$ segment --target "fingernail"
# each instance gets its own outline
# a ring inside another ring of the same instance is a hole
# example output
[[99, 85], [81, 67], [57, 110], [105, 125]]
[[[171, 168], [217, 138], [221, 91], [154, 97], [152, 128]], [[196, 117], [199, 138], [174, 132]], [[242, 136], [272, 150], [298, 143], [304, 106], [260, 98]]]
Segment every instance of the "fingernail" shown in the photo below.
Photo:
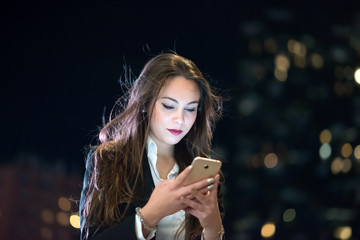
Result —
[[191, 189], [191, 193], [195, 193], [195, 189]]
[[180, 198], [181, 201], [184, 201], [185, 199], [184, 195], [183, 197], [182, 195]]
[[188, 167], [190, 171], [192, 169], [192, 165], [191, 165]]
[[208, 178], [207, 181], [209, 183], [213, 183], [215, 181], [214, 178]]
[[210, 184], [207, 188], [210, 190], [214, 188], [214, 187], [213, 183], [211, 186]]

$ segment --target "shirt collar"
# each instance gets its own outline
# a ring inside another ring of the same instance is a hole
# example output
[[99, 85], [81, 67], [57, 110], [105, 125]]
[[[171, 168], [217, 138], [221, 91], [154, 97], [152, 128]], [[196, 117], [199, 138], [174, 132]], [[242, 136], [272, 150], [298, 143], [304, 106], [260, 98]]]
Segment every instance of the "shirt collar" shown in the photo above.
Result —
[[[151, 170], [155, 175], [156, 177], [160, 179], [158, 171], [156, 166], [157, 160], [157, 147], [156, 143], [152, 140], [150, 136], [148, 136], [147, 141], [147, 155], [149, 163]], [[179, 170], [179, 167], [177, 163], [175, 163], [173, 168], [172, 169], [169, 173], [167, 177], [170, 178], [174, 179], [178, 174]]]

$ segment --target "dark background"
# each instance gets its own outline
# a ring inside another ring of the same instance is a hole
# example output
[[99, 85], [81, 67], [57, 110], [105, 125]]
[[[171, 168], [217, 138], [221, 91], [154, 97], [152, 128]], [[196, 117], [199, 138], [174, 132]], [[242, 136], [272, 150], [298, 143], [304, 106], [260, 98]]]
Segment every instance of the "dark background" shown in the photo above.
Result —
[[[277, 228], [273, 239], [334, 239], [338, 227], [351, 226], [353, 239], [360, 239], [360, 195], [359, 178], [360, 162], [353, 154], [350, 158], [352, 163], [351, 171], [335, 175], [330, 169], [334, 158], [341, 155], [339, 150], [344, 143], [350, 143], [354, 148], [359, 145], [360, 109], [359, 86], [344, 70], [360, 68], [360, 4], [355, 1], [306, 1], [276, 2], [254, 0], [234, 2], [218, 1], [172, 3], [159, 1], [148, 2], [94, 1], [69, 3], [52, 1], [22, 2], [4, 1], [0, 6], [1, 110], [2, 133], [0, 159], [2, 165], [25, 163], [31, 165], [34, 158], [37, 165], [60, 167], [66, 176], [82, 177], [84, 169], [84, 147], [94, 141], [103, 116], [107, 116], [113, 104], [122, 93], [119, 81], [124, 65], [130, 66], [134, 75], [138, 75], [146, 61], [162, 51], [172, 50], [194, 61], [226, 100], [224, 117], [219, 123], [215, 132], [214, 149], [223, 159], [226, 184], [225, 200], [227, 207], [225, 225], [230, 239], [259, 239], [261, 227], [268, 221], [274, 222]], [[297, 67], [292, 61], [286, 82], [278, 82], [274, 76], [274, 57], [279, 54], [291, 55], [286, 48], [290, 39], [305, 43], [308, 57], [314, 52], [323, 56], [324, 62], [322, 69], [313, 69], [309, 63], [304, 67]], [[329, 159], [321, 160], [318, 153], [320, 146], [319, 133], [329, 128], [333, 135], [332, 145], [333, 153]], [[272, 152], [279, 156], [279, 165], [269, 170], [262, 162], [265, 155]], [[296, 210], [296, 218], [288, 223], [282, 220], [283, 211], [290, 208]], [[276, 43], [274, 50], [267, 50], [266, 43], [269, 39]], [[252, 105], [251, 112], [243, 112], [246, 104]], [[340, 85], [344, 87], [342, 92], [335, 87]]]

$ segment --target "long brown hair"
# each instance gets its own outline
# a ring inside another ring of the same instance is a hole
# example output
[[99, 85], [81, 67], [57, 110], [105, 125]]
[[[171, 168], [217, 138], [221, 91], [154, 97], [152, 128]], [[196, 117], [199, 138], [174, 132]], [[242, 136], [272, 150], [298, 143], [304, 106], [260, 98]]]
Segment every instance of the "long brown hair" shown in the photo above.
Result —
[[[196, 120], [190, 131], [175, 147], [174, 157], [179, 166], [181, 171], [190, 163], [195, 156], [206, 156], [210, 155], [210, 149], [215, 123], [220, 116], [222, 107], [221, 98], [215, 95], [208, 82], [197, 67], [192, 61], [173, 53], [162, 53], [152, 58], [144, 67], [140, 75], [133, 84], [128, 93], [118, 100], [116, 105], [122, 107], [118, 112], [113, 110], [108, 123], [102, 128], [99, 134], [100, 143], [89, 159], [93, 168], [85, 193], [85, 200], [81, 210], [81, 215], [83, 223], [82, 230], [83, 234], [87, 236], [92, 225], [103, 226], [110, 226], [120, 222], [124, 219], [127, 210], [132, 202], [140, 198], [141, 186], [143, 186], [143, 170], [142, 161], [146, 142], [149, 132], [149, 120], [153, 111], [154, 103], [158, 96], [161, 89], [170, 78], [177, 76], [182, 76], [187, 79], [195, 81], [198, 85], [200, 90], [200, 101]], [[184, 225], [186, 239], [191, 239], [201, 234], [201, 227], [197, 219], [191, 215], [187, 215]], [[122, 105], [125, 101], [126, 105]]]

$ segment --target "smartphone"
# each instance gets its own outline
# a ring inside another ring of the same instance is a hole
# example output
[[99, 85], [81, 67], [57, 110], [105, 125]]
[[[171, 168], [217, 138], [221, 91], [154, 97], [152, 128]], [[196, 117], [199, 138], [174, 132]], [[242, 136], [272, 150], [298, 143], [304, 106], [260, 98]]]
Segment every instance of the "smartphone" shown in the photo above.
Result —
[[202, 157], [195, 157], [191, 165], [192, 167], [189, 174], [185, 180], [184, 179], [183, 185], [188, 185], [190, 184], [206, 178], [215, 177], [215, 176], [219, 171], [221, 167], [222, 163], [221, 161]]

